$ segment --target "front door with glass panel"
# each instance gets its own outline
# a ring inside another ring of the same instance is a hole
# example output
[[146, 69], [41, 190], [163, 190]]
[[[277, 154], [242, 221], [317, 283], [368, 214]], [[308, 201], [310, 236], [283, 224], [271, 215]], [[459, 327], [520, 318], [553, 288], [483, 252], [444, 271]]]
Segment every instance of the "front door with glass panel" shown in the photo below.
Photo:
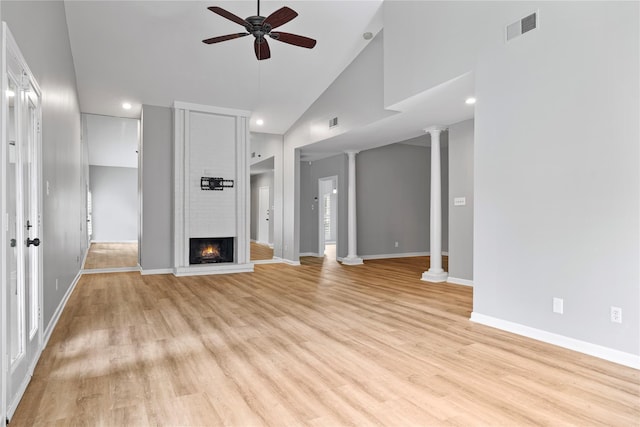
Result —
[[7, 226], [6, 292], [7, 309], [6, 326], [8, 362], [6, 377], [8, 413], [12, 414], [31, 377], [42, 341], [40, 315], [41, 293], [41, 257], [40, 234], [41, 230], [40, 197], [40, 140], [40, 90], [9, 35], [6, 48], [6, 89], [4, 93], [5, 134], [3, 140], [5, 155]]

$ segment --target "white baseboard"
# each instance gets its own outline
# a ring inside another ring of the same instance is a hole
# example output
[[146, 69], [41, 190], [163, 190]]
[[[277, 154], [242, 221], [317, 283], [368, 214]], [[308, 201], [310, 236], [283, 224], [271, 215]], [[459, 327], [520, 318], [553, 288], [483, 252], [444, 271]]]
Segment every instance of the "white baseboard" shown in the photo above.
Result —
[[80, 265], [81, 269], [84, 269], [85, 263], [88, 256], [90, 246], [90, 242], [89, 244], [86, 250], [85, 250], [82, 262]]
[[176, 277], [191, 276], [224, 274], [243, 273], [254, 272], [254, 264], [250, 263], [237, 264], [233, 263], [205, 264], [203, 265], [193, 265], [186, 267], [177, 267], [172, 270], [173, 273]]
[[278, 262], [294, 266], [301, 266], [300, 261], [294, 261], [283, 258], [277, 257], [274, 256], [273, 260], [277, 260], [277, 262]]
[[113, 241], [109, 240], [91, 240], [91, 243], [134, 243], [138, 243], [138, 242], [137, 238], [136, 240], [117, 240]]
[[366, 255], [359, 255], [363, 260], [386, 259], [412, 257], [428, 256], [430, 254], [427, 252], [411, 252], [409, 253], [400, 253], [388, 254]]
[[[364, 255], [359, 255], [363, 260], [384, 259], [388, 259], [410, 257], [417, 257], [430, 256], [430, 252], [410, 252], [406, 253], [398, 253], [386, 254]], [[442, 252], [442, 256], [448, 256], [448, 252]]]
[[72, 283], [63, 297], [61, 301], [53, 315], [52, 318], [44, 332], [42, 344], [41, 348], [43, 351], [46, 347], [53, 331], [58, 322], [61, 315], [71, 295], [80, 279], [82, 274], [82, 270], [77, 273], [77, 274]]
[[512, 322], [473, 312], [472, 312], [470, 320], [474, 322], [506, 331], [547, 343], [572, 350], [619, 364], [640, 370], [640, 355], [628, 353], [595, 344], [538, 329]]
[[173, 268], [155, 269], [142, 269], [140, 266], [140, 271], [141, 275], [156, 275], [169, 274], [173, 274]]
[[278, 258], [271, 258], [273, 259], [254, 260], [251, 261], [251, 263], [256, 264], [269, 264], [282, 263], [282, 260]]
[[139, 272], [140, 268], [138, 266], [134, 267], [120, 267], [112, 268], [90, 269], [85, 269], [81, 270], [80, 274], [97, 274], [106, 273], [129, 272]]
[[447, 281], [449, 283], [467, 286], [473, 287], [473, 282], [472, 280], [457, 278], [448, 276]]
[[324, 257], [318, 253], [310, 252], [306, 252], [304, 253], [300, 253], [299, 256], [302, 257], [310, 256], [311, 257]]

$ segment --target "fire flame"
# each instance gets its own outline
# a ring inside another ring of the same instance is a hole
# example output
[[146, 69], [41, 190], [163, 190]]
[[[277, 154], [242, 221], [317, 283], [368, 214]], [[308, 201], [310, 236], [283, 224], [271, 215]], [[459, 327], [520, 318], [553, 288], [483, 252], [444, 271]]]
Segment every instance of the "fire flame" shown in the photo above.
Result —
[[219, 249], [217, 246], [211, 245], [206, 245], [201, 251], [201, 257], [209, 258], [214, 257], [219, 257], [220, 255]]

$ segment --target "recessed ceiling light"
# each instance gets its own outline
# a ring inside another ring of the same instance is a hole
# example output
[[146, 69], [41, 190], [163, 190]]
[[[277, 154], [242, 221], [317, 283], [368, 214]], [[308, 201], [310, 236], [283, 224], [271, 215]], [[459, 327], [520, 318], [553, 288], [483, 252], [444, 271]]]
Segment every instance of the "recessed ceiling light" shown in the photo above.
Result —
[[262, 126], [264, 124], [264, 120], [262, 119], [258, 119], [257, 118], [256, 123], [258, 126]]
[[6, 90], [6, 95], [9, 97], [13, 97], [15, 96], [15, 92], [11, 90]]
[[472, 97], [470, 97], [465, 100], [465, 102], [466, 104], [471, 105], [476, 103], [476, 98]]
[[128, 110], [132, 108], [132, 106], [129, 102], [125, 102], [122, 104], [122, 108], [126, 110]]

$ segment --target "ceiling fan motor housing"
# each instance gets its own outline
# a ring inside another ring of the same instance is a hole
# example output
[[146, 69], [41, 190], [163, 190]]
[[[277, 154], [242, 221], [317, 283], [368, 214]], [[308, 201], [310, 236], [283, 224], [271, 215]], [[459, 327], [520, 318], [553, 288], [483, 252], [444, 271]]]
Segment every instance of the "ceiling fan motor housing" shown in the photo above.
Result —
[[249, 24], [245, 25], [245, 29], [256, 38], [261, 39], [271, 31], [272, 27], [270, 24], [262, 24], [266, 18], [262, 16], [251, 16], [245, 19]]

